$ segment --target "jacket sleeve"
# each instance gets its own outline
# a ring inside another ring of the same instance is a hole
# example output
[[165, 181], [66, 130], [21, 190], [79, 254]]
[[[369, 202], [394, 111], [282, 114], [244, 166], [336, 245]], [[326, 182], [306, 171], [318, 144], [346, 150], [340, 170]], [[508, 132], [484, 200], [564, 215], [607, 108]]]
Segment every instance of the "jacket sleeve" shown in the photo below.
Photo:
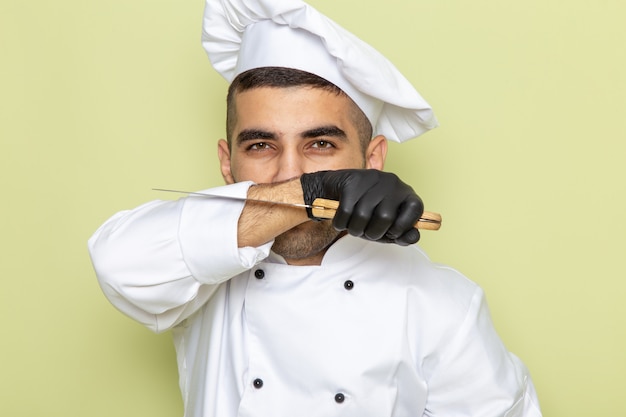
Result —
[[527, 369], [519, 359], [505, 348], [493, 325], [483, 292], [480, 288], [476, 287], [469, 309], [462, 323], [437, 359], [438, 365], [429, 382], [429, 396], [426, 415], [433, 416], [459, 417], [463, 416], [482, 417], [542, 417], [535, 389]]
[[[187, 197], [176, 201], [154, 201], [131, 210], [118, 213], [103, 224], [89, 240], [88, 246], [93, 265], [100, 285], [105, 295], [116, 308], [156, 332], [162, 332], [176, 325], [199, 309], [211, 296], [221, 283], [252, 267], [268, 256], [273, 241], [258, 248], [237, 248], [237, 225], [244, 203], [227, 199], [196, 197]], [[244, 182], [209, 190], [213, 193], [245, 197], [252, 182]]]

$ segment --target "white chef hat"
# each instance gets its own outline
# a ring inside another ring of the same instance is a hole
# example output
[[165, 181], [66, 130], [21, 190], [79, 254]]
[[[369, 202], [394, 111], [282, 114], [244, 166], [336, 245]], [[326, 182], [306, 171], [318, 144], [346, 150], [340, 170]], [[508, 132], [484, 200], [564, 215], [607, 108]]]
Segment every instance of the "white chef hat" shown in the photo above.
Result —
[[416, 137], [437, 126], [437, 121], [431, 108], [410, 83], [393, 64], [373, 48], [301, 0], [206, 0], [203, 25], [202, 43], [215, 69], [230, 82], [238, 75], [250, 69], [270, 66], [293, 68], [315, 74], [331, 82], [344, 91], [360, 108], [371, 122], [375, 135], [381, 134], [394, 141], [401, 142]]

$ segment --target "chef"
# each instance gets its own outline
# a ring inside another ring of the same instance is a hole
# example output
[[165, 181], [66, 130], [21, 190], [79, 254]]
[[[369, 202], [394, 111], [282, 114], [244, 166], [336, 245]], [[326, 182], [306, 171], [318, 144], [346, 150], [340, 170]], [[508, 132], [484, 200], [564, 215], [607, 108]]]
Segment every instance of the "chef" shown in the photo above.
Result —
[[[214, 67], [229, 81], [226, 139], [218, 141], [218, 155], [225, 186], [202, 191], [215, 197], [189, 196], [173, 201], [154, 201], [112, 216], [88, 241], [95, 272], [106, 297], [122, 312], [157, 332], [173, 331], [186, 417], [325, 416], [385, 417], [432, 416], [541, 416], [533, 383], [523, 363], [506, 349], [493, 327], [482, 290], [454, 269], [432, 263], [416, 244], [421, 234], [414, 226], [424, 211], [422, 202], [413, 189], [394, 174], [383, 171], [388, 139], [402, 143], [438, 125], [429, 105], [390, 62], [366, 44], [306, 4], [297, 0], [206, 0], [202, 42]], [[326, 221], [312, 210], [257, 201], [311, 205], [318, 196], [340, 201], [336, 216]]]

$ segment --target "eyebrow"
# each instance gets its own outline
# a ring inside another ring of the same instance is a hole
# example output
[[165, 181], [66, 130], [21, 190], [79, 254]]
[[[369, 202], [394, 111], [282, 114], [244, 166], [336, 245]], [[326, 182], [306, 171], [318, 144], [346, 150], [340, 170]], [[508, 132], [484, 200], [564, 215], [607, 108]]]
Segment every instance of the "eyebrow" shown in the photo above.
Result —
[[[343, 141], [347, 141], [348, 140], [346, 132], [335, 125], [329, 125], [327, 126], [322, 126], [310, 129], [305, 131], [300, 134], [301, 138], [306, 139], [322, 137], [330, 137], [337, 138]], [[236, 144], [242, 144], [248, 141], [261, 140], [275, 140], [276, 136], [274, 133], [259, 129], [248, 129], [240, 131], [236, 138]]]
[[347, 141], [347, 134], [343, 130], [336, 126], [332, 125], [323, 126], [311, 129], [304, 132], [301, 135], [302, 138], [315, 138], [324, 136], [337, 138], [343, 141]]
[[258, 140], [260, 139], [265, 140], [275, 139], [275, 135], [273, 133], [258, 129], [247, 129], [242, 131], [237, 135], [236, 142], [239, 144], [243, 143], [247, 141]]

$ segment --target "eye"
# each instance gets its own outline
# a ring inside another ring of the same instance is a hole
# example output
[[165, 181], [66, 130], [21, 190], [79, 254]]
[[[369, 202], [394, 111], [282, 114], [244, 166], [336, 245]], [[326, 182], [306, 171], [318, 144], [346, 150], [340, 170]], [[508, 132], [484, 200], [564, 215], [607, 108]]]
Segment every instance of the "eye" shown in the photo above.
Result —
[[248, 146], [247, 150], [256, 151], [264, 150], [269, 148], [271, 146], [266, 142], [257, 142]]
[[310, 145], [314, 148], [323, 149], [330, 149], [336, 147], [331, 142], [323, 140], [319, 140]]

